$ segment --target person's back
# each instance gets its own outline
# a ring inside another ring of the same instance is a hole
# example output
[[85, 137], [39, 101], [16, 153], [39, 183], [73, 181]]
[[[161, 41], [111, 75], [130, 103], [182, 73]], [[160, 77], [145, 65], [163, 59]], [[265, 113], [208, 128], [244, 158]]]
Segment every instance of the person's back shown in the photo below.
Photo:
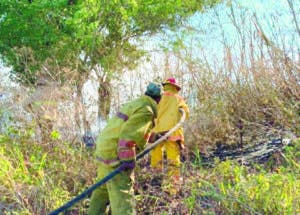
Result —
[[[119, 139], [129, 140], [133, 141], [137, 143], [137, 148], [142, 149], [147, 140], [145, 135], [151, 131], [149, 129], [154, 125], [151, 125], [157, 116], [157, 103], [148, 96], [142, 96], [124, 105], [118, 113], [112, 118], [108, 121], [107, 126], [103, 129], [101, 133], [98, 137], [96, 143], [97, 141], [96, 151], [95, 155], [99, 158], [106, 160], [112, 160], [118, 157], [118, 145]], [[132, 133], [129, 129], [134, 129], [139, 122], [137, 121], [144, 121], [142, 120], [149, 122], [142, 125], [148, 127], [148, 129], [142, 130], [145, 134], [139, 134], [139, 132]]]
[[[181, 115], [178, 109], [180, 108], [184, 108], [184, 109], [188, 115], [188, 109], [183, 98], [179, 95], [178, 96], [178, 92], [175, 87], [169, 85], [165, 85], [167, 86], [164, 86], [164, 92], [162, 96], [162, 98], [158, 106], [158, 115], [155, 128], [154, 127], [154, 132], [158, 133], [167, 131], [174, 127], [179, 121], [181, 117]], [[174, 141], [179, 140], [183, 140], [183, 135], [182, 128], [180, 128], [171, 135], [168, 139], [172, 139]]]
[[111, 205], [111, 211], [113, 215], [120, 214], [134, 214], [135, 209], [132, 189], [133, 177], [132, 177], [135, 164], [136, 151], [142, 150], [146, 142], [150, 132], [154, 125], [154, 120], [157, 115], [157, 104], [161, 97], [161, 92], [160, 87], [150, 82], [144, 95], [124, 105], [116, 115], [108, 121], [107, 125], [98, 137], [96, 143], [96, 150], [95, 154], [98, 162], [98, 170], [97, 175], [98, 179], [102, 179], [116, 169], [121, 162], [122, 171], [103, 186], [99, 187], [93, 192], [89, 208], [88, 214], [91, 215], [105, 214], [107, 204]]
[[[181, 115], [179, 108], [182, 108], [185, 112], [188, 117], [189, 110], [184, 100], [178, 93], [181, 88], [177, 85], [175, 79], [171, 78], [163, 83], [164, 87], [164, 92], [161, 100], [158, 106], [158, 116], [156, 122], [155, 128], [153, 130], [157, 135], [161, 134], [162, 135], [175, 126], [180, 121]], [[167, 140], [163, 142], [153, 149], [151, 153], [151, 166], [155, 171], [158, 176], [163, 169], [163, 149], [165, 149], [167, 157], [168, 165], [168, 176], [172, 179], [171, 184], [175, 184], [179, 180], [180, 172], [179, 170], [180, 166], [180, 149], [183, 148], [184, 140], [183, 129], [179, 128], [170, 135]]]

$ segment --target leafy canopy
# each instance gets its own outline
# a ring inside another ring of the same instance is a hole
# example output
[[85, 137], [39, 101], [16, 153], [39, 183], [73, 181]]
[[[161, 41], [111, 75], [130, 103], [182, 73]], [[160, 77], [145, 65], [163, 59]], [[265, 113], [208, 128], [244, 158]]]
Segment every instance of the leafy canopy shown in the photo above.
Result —
[[132, 67], [143, 53], [138, 47], [138, 42], [140, 38], [154, 34], [167, 29], [175, 29], [184, 20], [197, 11], [201, 11], [206, 7], [215, 4], [219, 0], [93, 0], [20, 0], [5, 0], [0, 2], [0, 54], [7, 64], [13, 66], [13, 71], [20, 82], [35, 84], [37, 73], [43, 66], [48, 68], [48, 72], [54, 76], [58, 75], [66, 76], [58, 71], [62, 68], [67, 68], [74, 72], [84, 74], [98, 64], [106, 71], [116, 71], [126, 67]]

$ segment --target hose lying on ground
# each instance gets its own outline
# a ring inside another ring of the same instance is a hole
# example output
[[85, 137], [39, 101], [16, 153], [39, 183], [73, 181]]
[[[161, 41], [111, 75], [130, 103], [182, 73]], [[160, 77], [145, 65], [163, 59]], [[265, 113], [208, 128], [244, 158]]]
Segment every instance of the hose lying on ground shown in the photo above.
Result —
[[[76, 203], [90, 195], [94, 190], [108, 181], [121, 172], [122, 172], [123, 166], [125, 164], [121, 164], [121, 165], [109, 174], [88, 188], [80, 194], [59, 208], [49, 213], [48, 215], [57, 215], [60, 213], [65, 211]], [[180, 113], [181, 112], [182, 116], [179, 122], [171, 129], [168, 132], [153, 143], [148, 145], [145, 149], [136, 156], [137, 161], [147, 154], [156, 146], [165, 140], [184, 123], [186, 117], [186, 113], [183, 109], [179, 109]]]

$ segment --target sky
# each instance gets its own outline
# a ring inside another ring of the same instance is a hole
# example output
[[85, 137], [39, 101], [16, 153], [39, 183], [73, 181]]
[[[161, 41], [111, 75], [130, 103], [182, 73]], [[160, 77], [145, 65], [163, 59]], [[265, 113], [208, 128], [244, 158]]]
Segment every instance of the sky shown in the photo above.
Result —
[[[235, 14], [237, 20], [241, 17], [246, 16], [243, 26], [238, 26], [247, 29], [252, 28], [254, 31], [255, 27], [254, 22], [255, 20], [252, 14], [256, 13], [258, 20], [258, 22], [266, 35], [269, 39], [279, 45], [282, 45], [281, 39], [283, 38], [283, 41], [291, 46], [300, 49], [300, 37], [296, 33], [296, 29], [294, 24], [292, 15], [289, 8], [287, 0], [236, 0], [234, 4], [235, 6]], [[208, 30], [206, 36], [211, 40], [202, 43], [208, 46], [204, 48], [213, 48], [209, 46], [217, 47], [220, 45], [217, 41], [220, 36], [220, 29], [209, 28], [211, 21], [217, 22], [216, 20], [211, 18], [213, 14], [218, 13], [219, 15], [220, 23], [223, 28], [226, 40], [233, 46], [238, 43], [238, 36], [236, 30], [228, 16], [230, 12], [230, 8], [225, 6], [223, 3], [207, 13], [201, 14], [195, 17], [195, 19], [190, 22], [194, 22], [195, 26], [202, 28], [204, 22], [204, 28]], [[293, 0], [294, 4], [294, 9], [300, 14], [300, 0]], [[298, 21], [300, 21], [300, 17], [298, 14]], [[236, 8], [241, 8], [238, 11]], [[214, 40], [214, 43], [209, 42]]]
[[[295, 33], [296, 28], [294, 24], [292, 14], [291, 16], [288, 0], [255, 0], [257, 1], [249, 0], [239, 0], [238, 2], [244, 7], [248, 9], [253, 12], [255, 12], [258, 14], [260, 22], [262, 23], [263, 27], [267, 31], [264, 33], [271, 35], [272, 30], [277, 30], [281, 29], [283, 34], [287, 35]], [[291, 0], [294, 5], [294, 9], [298, 15], [297, 17], [299, 23], [300, 15], [300, 0]], [[276, 16], [277, 22], [275, 27], [272, 24], [271, 18], [273, 15]], [[299, 36], [298, 34], [297, 38], [298, 38], [297, 42], [298, 46], [300, 45]]]
[[[230, 15], [231, 13], [229, 1], [224, 0], [224, 3], [220, 4], [213, 8], [208, 10], [203, 13], [199, 13], [195, 15], [188, 20], [187, 25], [195, 29], [195, 30], [184, 28], [181, 29], [181, 34], [170, 32], [161, 37], [155, 38], [154, 42], [149, 46], [155, 48], [155, 44], [160, 43], [164, 45], [170, 40], [176, 41], [179, 36], [186, 45], [193, 47], [193, 51], [199, 51], [198, 55], [205, 54], [208, 59], [210, 59], [212, 64], [214, 64], [213, 60], [223, 58], [221, 50], [223, 49], [222, 44], [223, 40], [222, 35], [228, 46], [237, 51], [240, 46], [240, 42], [236, 27], [234, 26]], [[289, 54], [300, 49], [300, 38], [297, 32], [290, 9], [288, 4], [288, 0], [236, 0], [232, 2], [234, 12], [238, 27], [243, 31], [256, 31], [255, 23], [259, 23], [265, 35], [281, 49], [284, 41], [286, 47], [285, 48]], [[293, 0], [294, 7], [296, 14], [300, 14], [300, 0]], [[254, 14], [257, 16], [258, 22], [255, 21]], [[300, 22], [300, 16], [298, 15], [298, 22]]]
[[[237, 65], [240, 61], [240, 51], [241, 43], [237, 29], [233, 24], [230, 14], [231, 14], [230, 4], [225, 0], [223, 4], [220, 4], [213, 8], [208, 10], [203, 13], [199, 13], [190, 18], [183, 29], [182, 27], [180, 33], [176, 33], [168, 31], [166, 34], [155, 37], [146, 45], [146, 49], [151, 50], [155, 50], [159, 49], [159, 44], [166, 47], [170, 40], [175, 44], [178, 38], [190, 48], [186, 49], [191, 52], [193, 57], [197, 57], [202, 61], [204, 57], [210, 64], [212, 69], [216, 71], [224, 65], [223, 59], [224, 57], [223, 41], [222, 36], [231, 50], [233, 55], [233, 64]], [[237, 21], [237, 26], [246, 35], [250, 30], [253, 40], [258, 41], [253, 45], [257, 47], [261, 40], [257, 32], [255, 25], [256, 21], [253, 14], [256, 14], [259, 24], [265, 35], [279, 48], [283, 48], [282, 40], [285, 44], [285, 51], [292, 59], [300, 61], [299, 56], [291, 56], [291, 53], [297, 53], [300, 48], [300, 37], [297, 33], [291, 12], [287, 0], [237, 0], [232, 1], [235, 17]], [[158, 65], [158, 63], [164, 63], [164, 59], [165, 55], [158, 52], [154, 52], [150, 63]], [[300, 14], [300, 0], [293, 0], [294, 8], [297, 14]], [[246, 40], [246, 51], [250, 49], [249, 45], [248, 36]], [[152, 71], [157, 67], [153, 66], [147, 71]], [[259, 54], [260, 50], [257, 48], [255, 53]], [[192, 92], [186, 92], [186, 98]], [[300, 15], [298, 15], [298, 22], [300, 22]], [[146, 66], [143, 63], [142, 67]], [[165, 68], [159, 68], [162, 70]], [[244, 21], [241, 20], [243, 17]], [[249, 57], [247, 62], [249, 62]]]

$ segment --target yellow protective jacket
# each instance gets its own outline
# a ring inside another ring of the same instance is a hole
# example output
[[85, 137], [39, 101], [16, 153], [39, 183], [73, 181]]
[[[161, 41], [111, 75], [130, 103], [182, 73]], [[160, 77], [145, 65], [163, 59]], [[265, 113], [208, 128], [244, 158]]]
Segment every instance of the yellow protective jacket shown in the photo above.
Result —
[[[153, 130], [156, 133], [164, 132], [169, 130], [173, 128], [180, 120], [181, 116], [181, 113], [179, 112], [179, 108], [183, 108], [186, 113], [187, 118], [189, 114], [189, 109], [187, 105], [182, 97], [178, 95], [178, 91], [177, 90], [174, 86], [168, 84], [164, 86], [164, 92], [162, 96], [161, 100], [158, 105], [158, 114], [155, 127]], [[176, 141], [180, 140], [182, 144], [184, 141], [183, 129], [181, 126], [179, 129], [174, 132], [173, 132], [171, 136], [169, 136], [168, 140], [172, 141]]]
[[118, 113], [107, 122], [107, 126], [102, 130], [101, 134], [97, 137], [96, 144], [96, 150], [95, 154], [97, 159], [98, 160], [108, 165], [113, 166], [117, 164], [121, 160], [130, 160], [134, 158], [137, 148], [137, 153], [144, 148], [144, 146], [146, 143], [150, 132], [154, 125], [154, 121], [157, 116], [157, 103], [149, 96], [144, 95], [124, 105]]

